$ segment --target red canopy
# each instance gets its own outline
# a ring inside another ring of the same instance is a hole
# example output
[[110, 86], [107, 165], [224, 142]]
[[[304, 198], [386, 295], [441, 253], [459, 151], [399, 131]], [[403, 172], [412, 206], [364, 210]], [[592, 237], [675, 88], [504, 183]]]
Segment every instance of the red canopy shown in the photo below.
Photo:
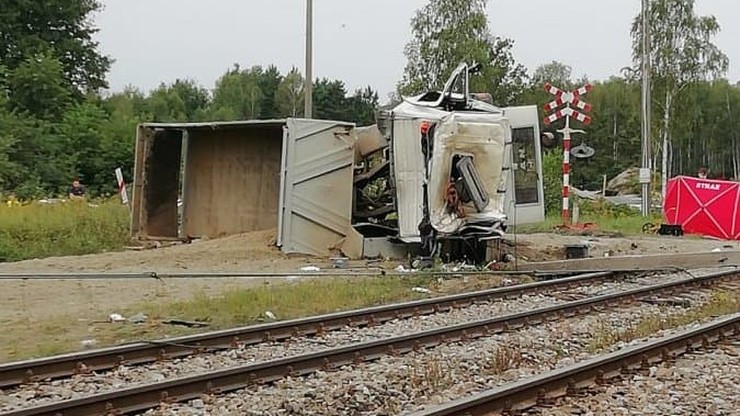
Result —
[[665, 199], [663, 205], [664, 213], [666, 220], [669, 224], [680, 224], [686, 233], [715, 237], [728, 240], [740, 240], [740, 182], [700, 179], [691, 177], [679, 176], [668, 181]]

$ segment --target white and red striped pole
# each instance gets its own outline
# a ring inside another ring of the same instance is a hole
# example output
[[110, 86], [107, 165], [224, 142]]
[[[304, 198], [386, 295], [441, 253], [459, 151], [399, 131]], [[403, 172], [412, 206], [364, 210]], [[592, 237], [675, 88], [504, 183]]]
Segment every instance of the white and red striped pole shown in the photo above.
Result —
[[122, 170], [120, 168], [116, 168], [115, 173], [117, 181], [119, 194], [121, 198], [123, 204], [128, 204], [129, 201], [125, 182], [122, 174]]
[[[570, 118], [572, 117], [583, 124], [588, 125], [591, 121], [591, 117], [572, 108], [571, 105], [585, 112], [590, 112], [592, 106], [579, 98], [592, 90], [592, 86], [589, 84], [570, 92], [566, 92], [549, 84], [545, 84], [545, 90], [556, 98], [544, 106], [546, 112], [555, 111], [544, 118], [544, 123], [548, 125], [561, 118], [565, 118], [565, 128], [559, 131], [563, 133], [563, 164], [562, 168], [563, 174], [562, 203], [562, 219], [565, 225], [570, 225], [570, 219], [569, 196], [570, 194], [570, 174], [571, 170], [570, 166], [571, 132], [583, 132], [579, 130], [574, 130], [570, 128]], [[558, 110], [556, 109], [565, 104], [565, 108]]]
[[564, 130], [563, 145], [563, 163], [562, 167], [563, 175], [562, 204], [562, 219], [564, 224], [566, 225], [570, 224], [569, 193], [570, 195], [570, 157], [571, 141], [569, 123], [570, 117], [566, 115], [566, 126]]

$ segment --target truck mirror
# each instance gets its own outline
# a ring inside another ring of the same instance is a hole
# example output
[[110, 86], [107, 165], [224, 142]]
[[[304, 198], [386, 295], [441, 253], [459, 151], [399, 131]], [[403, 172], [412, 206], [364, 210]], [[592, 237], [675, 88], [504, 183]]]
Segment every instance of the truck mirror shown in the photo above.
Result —
[[551, 148], [557, 145], [558, 140], [557, 139], [554, 133], [550, 132], [543, 132], [540, 137], [541, 143], [545, 148]]

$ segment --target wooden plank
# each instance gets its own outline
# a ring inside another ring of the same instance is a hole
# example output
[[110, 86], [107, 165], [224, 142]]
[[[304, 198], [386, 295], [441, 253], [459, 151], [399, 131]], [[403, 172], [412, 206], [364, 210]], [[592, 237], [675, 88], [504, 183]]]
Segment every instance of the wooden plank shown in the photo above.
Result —
[[524, 270], [551, 271], [571, 271], [575, 272], [601, 270], [634, 270], [645, 269], [674, 268], [688, 269], [720, 267], [740, 265], [740, 250], [731, 250], [719, 252], [681, 253], [646, 255], [619, 256], [540, 262], [526, 263], [520, 262], [518, 268]]

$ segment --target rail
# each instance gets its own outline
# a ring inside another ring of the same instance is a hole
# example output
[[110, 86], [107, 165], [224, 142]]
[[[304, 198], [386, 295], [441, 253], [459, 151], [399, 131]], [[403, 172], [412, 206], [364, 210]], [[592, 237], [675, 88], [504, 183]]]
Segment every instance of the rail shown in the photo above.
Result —
[[196, 398], [203, 394], [219, 394], [240, 389], [256, 383], [272, 382], [287, 376], [307, 375], [321, 369], [330, 369], [356, 363], [378, 359], [382, 356], [401, 354], [445, 343], [477, 338], [504, 331], [539, 323], [553, 317], [571, 316], [590, 311], [598, 306], [609, 305], [657, 293], [711, 284], [736, 278], [740, 275], [737, 271], [732, 270], [605, 295], [554, 306], [406, 335], [323, 350], [318, 352], [258, 363], [119, 390], [10, 412], [6, 416], [42, 416], [125, 414], [139, 412], [156, 407], [163, 401], [184, 401]]
[[310, 336], [319, 333], [337, 330], [349, 326], [361, 326], [378, 324], [392, 320], [432, 314], [477, 303], [551, 290], [556, 290], [589, 283], [596, 283], [609, 279], [618, 279], [626, 274], [604, 272], [577, 275], [572, 277], [497, 288], [361, 309], [223, 330], [146, 342], [140, 342], [113, 347], [30, 360], [18, 361], [0, 365], [0, 388], [6, 388], [41, 379], [68, 377], [79, 373], [110, 370], [120, 365], [139, 365], [165, 359], [173, 359], [207, 351], [233, 348], [239, 345], [251, 345], [264, 342], [285, 340], [297, 336]]
[[728, 337], [740, 337], [740, 314], [734, 314], [688, 330], [633, 347], [627, 348], [568, 367], [509, 384], [462, 399], [415, 413], [412, 416], [447, 416], [456, 415], [479, 416], [526, 409], [546, 400], [550, 400], [605, 381], [627, 372], [647, 369], [653, 363], [674, 358], [682, 354]]

